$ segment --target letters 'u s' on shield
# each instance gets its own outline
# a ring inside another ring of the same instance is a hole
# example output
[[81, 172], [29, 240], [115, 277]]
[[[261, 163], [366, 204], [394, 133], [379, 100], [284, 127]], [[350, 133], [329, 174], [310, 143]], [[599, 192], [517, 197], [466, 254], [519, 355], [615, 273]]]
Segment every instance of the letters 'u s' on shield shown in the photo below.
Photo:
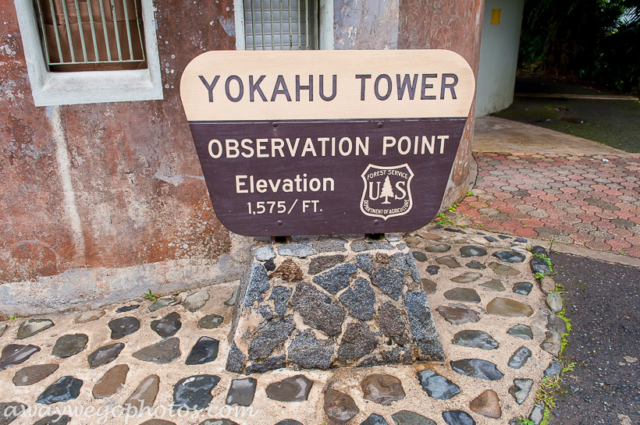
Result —
[[205, 53], [192, 60], [182, 75], [180, 91], [184, 107], [215, 213], [222, 224], [235, 233], [251, 236], [401, 232], [414, 230], [427, 224], [438, 212], [458, 148], [475, 91], [474, 75], [467, 62], [456, 53], [444, 50], [393, 50], [388, 51], [218, 51]]

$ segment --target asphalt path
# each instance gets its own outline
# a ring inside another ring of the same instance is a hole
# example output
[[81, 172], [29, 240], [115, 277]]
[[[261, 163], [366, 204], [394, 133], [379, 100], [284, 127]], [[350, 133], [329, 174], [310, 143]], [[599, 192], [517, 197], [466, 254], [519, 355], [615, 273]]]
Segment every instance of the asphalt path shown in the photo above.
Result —
[[564, 296], [567, 316], [572, 320], [572, 330], [563, 357], [576, 363], [575, 371], [563, 375], [562, 394], [556, 396], [556, 408], [551, 410], [550, 425], [591, 425], [595, 424], [628, 425], [640, 425], [640, 269], [632, 267], [611, 264], [586, 258], [556, 253], [551, 253], [551, 259], [554, 263], [555, 280], [564, 286], [567, 292]]

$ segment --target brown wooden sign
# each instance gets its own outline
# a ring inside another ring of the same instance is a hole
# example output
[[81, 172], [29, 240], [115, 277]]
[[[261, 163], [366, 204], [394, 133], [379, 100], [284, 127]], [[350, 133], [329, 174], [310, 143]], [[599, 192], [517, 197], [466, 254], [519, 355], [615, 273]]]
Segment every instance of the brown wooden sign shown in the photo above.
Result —
[[465, 125], [475, 90], [474, 75], [466, 61], [454, 52], [439, 50], [395, 50], [391, 51], [272, 51], [265, 52], [221, 51], [204, 53], [193, 60], [184, 71], [181, 82], [181, 96], [214, 209], [222, 224], [235, 233], [251, 236], [402, 232], [414, 230], [427, 224], [438, 212]]

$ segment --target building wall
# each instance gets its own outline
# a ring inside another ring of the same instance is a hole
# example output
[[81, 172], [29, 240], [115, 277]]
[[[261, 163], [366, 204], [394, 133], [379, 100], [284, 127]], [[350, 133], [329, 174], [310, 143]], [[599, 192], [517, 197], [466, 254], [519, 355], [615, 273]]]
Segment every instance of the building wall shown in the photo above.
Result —
[[[486, 4], [483, 18], [482, 41], [480, 51], [480, 64], [478, 76], [478, 81], [476, 111], [476, 116], [484, 116], [509, 107], [513, 101], [521, 27], [523, 16], [524, 0], [486, 0]], [[493, 9], [501, 9], [500, 23], [496, 25], [491, 25], [491, 14]]]
[[[156, 3], [157, 30], [165, 100], [48, 107], [34, 107], [13, 3], [0, 3], [0, 52], [0, 186], [0, 314], [33, 314], [79, 307], [86, 308], [139, 296], [148, 289], [161, 294], [237, 278], [250, 240], [229, 233], [218, 223], [211, 205], [179, 97], [179, 78], [188, 62], [203, 51], [236, 48], [233, 0], [186, 2], [169, 0]], [[482, 1], [393, 0], [371, 1], [334, 0], [335, 47], [356, 49], [411, 48], [447, 48], [462, 54], [477, 71]], [[470, 144], [473, 126], [473, 111], [455, 165], [443, 206], [447, 206], [466, 192], [469, 180]]]
[[148, 289], [161, 293], [237, 277], [235, 263], [241, 259], [243, 241], [232, 237], [218, 222], [212, 209], [179, 96], [179, 79], [184, 68], [192, 58], [204, 51], [235, 48], [233, 1], [189, 2], [170, 0], [156, 5], [159, 51], [163, 74], [164, 100], [49, 107], [34, 107], [13, 2], [2, 2], [0, 8], [0, 70], [0, 196], [0, 312], [28, 314], [108, 302], [140, 295]]

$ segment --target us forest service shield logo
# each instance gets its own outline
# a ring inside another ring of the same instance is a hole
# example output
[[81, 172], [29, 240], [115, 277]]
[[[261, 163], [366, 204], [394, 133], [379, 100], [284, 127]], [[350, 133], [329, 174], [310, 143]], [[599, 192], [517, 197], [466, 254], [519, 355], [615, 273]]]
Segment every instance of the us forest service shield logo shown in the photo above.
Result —
[[390, 167], [384, 167], [371, 164], [370, 163], [361, 176], [364, 182], [364, 188], [360, 206], [362, 213], [368, 216], [384, 218], [385, 222], [388, 218], [400, 216], [407, 214], [413, 206], [410, 185], [414, 174], [408, 164], [404, 164]]

